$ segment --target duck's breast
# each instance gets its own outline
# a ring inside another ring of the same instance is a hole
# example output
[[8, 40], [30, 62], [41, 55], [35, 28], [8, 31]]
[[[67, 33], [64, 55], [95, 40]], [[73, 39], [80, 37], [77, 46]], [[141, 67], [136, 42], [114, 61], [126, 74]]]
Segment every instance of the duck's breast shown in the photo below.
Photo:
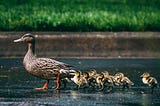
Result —
[[55, 62], [50, 59], [44, 58], [39, 58], [35, 59], [31, 60], [33, 61], [24, 62], [24, 66], [27, 71], [33, 75], [44, 79], [56, 79], [56, 77], [60, 69], [60, 67], [55, 64]]

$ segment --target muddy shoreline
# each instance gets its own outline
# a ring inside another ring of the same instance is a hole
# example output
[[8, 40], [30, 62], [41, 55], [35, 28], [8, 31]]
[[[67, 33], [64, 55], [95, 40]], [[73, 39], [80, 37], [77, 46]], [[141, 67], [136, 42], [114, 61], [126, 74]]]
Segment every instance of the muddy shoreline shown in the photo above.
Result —
[[[160, 56], [160, 33], [158, 32], [32, 32], [36, 37], [36, 52], [37, 56], [44, 57], [61, 57], [86, 58], [138, 58], [159, 58]], [[14, 43], [13, 40], [18, 38], [23, 34], [27, 32], [0, 32], [0, 57], [22, 57], [25, 55], [26, 51], [26, 45], [21, 43]]]

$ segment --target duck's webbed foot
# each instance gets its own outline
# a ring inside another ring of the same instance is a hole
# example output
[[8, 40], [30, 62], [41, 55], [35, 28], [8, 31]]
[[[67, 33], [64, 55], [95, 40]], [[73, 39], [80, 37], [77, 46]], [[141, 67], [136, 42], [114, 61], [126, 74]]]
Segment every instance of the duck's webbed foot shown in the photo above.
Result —
[[47, 80], [43, 86], [44, 87], [39, 88], [35, 88], [35, 90], [47, 90], [48, 84], [49, 84], [49, 80]]

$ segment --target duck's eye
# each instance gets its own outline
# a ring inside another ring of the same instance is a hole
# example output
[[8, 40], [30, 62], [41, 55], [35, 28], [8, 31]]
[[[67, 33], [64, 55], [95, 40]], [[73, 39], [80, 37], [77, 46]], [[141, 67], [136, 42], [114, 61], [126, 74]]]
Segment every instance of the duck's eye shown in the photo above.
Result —
[[35, 40], [31, 37], [25, 37], [24, 36], [23, 41], [29, 43], [34, 41]]

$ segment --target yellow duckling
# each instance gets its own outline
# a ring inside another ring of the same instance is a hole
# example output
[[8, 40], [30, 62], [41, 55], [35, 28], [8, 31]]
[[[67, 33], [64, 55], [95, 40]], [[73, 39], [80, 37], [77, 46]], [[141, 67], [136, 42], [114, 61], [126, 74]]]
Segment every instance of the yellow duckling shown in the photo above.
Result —
[[82, 76], [83, 86], [83, 87], [87, 88], [85, 87], [89, 87], [89, 74], [86, 72], [84, 72]]
[[81, 76], [81, 72], [80, 71], [76, 71], [73, 78], [70, 79], [78, 86], [76, 87], [80, 87], [82, 84]]
[[103, 85], [106, 89], [107, 87], [107, 91], [111, 91], [113, 89], [113, 85], [115, 80], [113, 76], [109, 75], [108, 71], [105, 71], [101, 73], [104, 75], [103, 81]]
[[89, 75], [87, 72], [84, 72], [83, 75], [83, 79], [84, 79], [86, 83], [88, 83]]
[[91, 69], [88, 73], [90, 78], [94, 78], [93, 77], [95, 78], [97, 73], [95, 69]]
[[115, 81], [114, 83], [116, 86], [120, 86], [121, 84], [121, 79], [123, 75], [124, 77], [124, 74], [122, 73], [116, 73], [114, 77]]
[[106, 82], [106, 80], [108, 84], [113, 84], [114, 80], [112, 76], [110, 75], [109, 75], [108, 71], [105, 71], [101, 73], [105, 76], [104, 77], [103, 82]]
[[91, 69], [88, 73], [89, 77], [88, 79], [88, 83], [89, 87], [95, 88], [93, 87], [95, 87], [96, 79], [96, 75], [97, 73], [95, 69]]
[[135, 84], [127, 77], [125, 77], [123, 73], [118, 73], [115, 75], [116, 79], [116, 80], [120, 87], [121, 86], [122, 86], [124, 90], [125, 88], [129, 89], [130, 86]]
[[102, 74], [97, 74], [96, 77], [96, 83], [98, 86], [98, 90], [103, 90], [104, 86], [103, 81], [104, 75]]
[[149, 85], [147, 86], [151, 87], [151, 92], [153, 93], [154, 88], [158, 86], [158, 81], [155, 79], [157, 78], [151, 77], [149, 73], [146, 72], [144, 73], [139, 77], [142, 77], [142, 81], [143, 83]]
[[76, 71], [74, 77], [70, 79], [77, 85], [77, 88], [79, 88], [87, 84], [87, 81], [86, 81], [81, 73], [81, 71]]

